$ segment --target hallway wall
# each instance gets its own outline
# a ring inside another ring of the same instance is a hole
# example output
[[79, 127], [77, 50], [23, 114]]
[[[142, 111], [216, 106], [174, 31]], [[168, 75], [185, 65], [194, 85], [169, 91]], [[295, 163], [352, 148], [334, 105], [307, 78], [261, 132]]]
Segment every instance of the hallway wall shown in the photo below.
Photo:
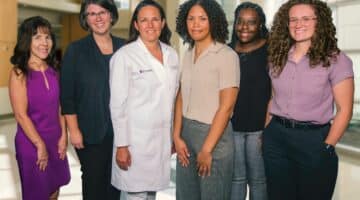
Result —
[[[2, 5], [0, 8], [0, 116], [11, 113], [11, 109], [8, 96], [7, 80], [10, 67], [9, 59], [16, 41], [16, 32], [17, 18], [8, 16], [17, 16], [21, 20], [32, 12], [40, 13], [51, 20], [53, 24], [56, 24], [58, 30], [64, 30], [64, 22], [60, 21], [67, 17], [60, 17], [66, 15], [73, 24], [77, 24], [77, 16], [69, 17], [77, 14], [80, 8], [79, 4], [80, 0], [59, 0], [55, 1], [51, 0], [2, 0]], [[360, 38], [355, 36], [360, 35], [360, 14], [358, 11], [360, 8], [360, 0], [326, 0], [333, 7], [335, 22], [337, 25], [339, 44], [340, 48], [346, 52], [353, 60], [355, 73], [355, 84], [360, 83], [360, 68], [356, 67], [360, 65]], [[156, 0], [163, 5], [167, 13], [168, 25], [173, 32], [172, 45], [178, 50], [180, 57], [186, 48], [179, 37], [175, 32], [175, 22], [178, 5], [186, 0]], [[124, 37], [128, 36], [127, 30], [130, 22], [131, 12], [134, 8], [139, 0], [130, 0], [130, 10], [119, 10], [120, 19], [113, 29], [113, 34]], [[267, 16], [268, 24], [270, 28], [273, 16], [279, 6], [287, 0], [251, 0], [262, 5]], [[243, 0], [217, 0], [222, 4], [229, 21], [229, 27], [233, 22], [233, 13], [236, 5]], [[356, 91], [355, 96], [355, 115], [360, 116], [360, 87], [355, 87]], [[69, 42], [74, 39], [69, 38], [63, 33], [59, 33], [63, 35], [59, 40], [59, 45], [64, 50]], [[17, 7], [22, 7], [17, 15]], [[67, 29], [70, 33], [75, 31]], [[73, 38], [80, 37], [75, 34]]]

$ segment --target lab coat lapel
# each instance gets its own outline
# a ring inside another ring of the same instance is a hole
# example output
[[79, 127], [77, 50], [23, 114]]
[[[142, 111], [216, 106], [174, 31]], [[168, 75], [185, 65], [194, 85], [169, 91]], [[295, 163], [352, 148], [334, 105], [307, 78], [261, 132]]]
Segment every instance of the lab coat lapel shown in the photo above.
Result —
[[[162, 82], [162, 84], [165, 80], [166, 74], [165, 75], [164, 65], [159, 62], [149, 51], [146, 47], [145, 45], [139, 37], [137, 40], [137, 42], [144, 52], [146, 59], [149, 63], [150, 67], [152, 68], [160, 82]], [[164, 56], [163, 61], [165, 65], [165, 56], [163, 48], [162, 51]]]

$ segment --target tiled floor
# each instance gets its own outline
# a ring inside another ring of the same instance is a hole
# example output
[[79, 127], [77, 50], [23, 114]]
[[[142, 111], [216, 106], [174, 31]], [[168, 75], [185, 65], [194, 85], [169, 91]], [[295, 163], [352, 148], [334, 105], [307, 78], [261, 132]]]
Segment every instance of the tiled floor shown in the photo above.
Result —
[[[17, 166], [15, 159], [14, 146], [14, 136], [16, 125], [14, 119], [9, 119], [5, 120], [0, 120], [0, 200], [21, 200], [20, 189], [20, 185]], [[333, 200], [356, 200], [360, 199], [360, 192], [359, 188], [360, 184], [360, 149], [345, 145], [338, 145], [338, 151], [340, 159], [340, 167], [337, 184]], [[59, 200], [81, 200], [81, 179], [80, 166], [75, 153], [72, 148], [68, 148], [68, 156], [70, 164], [72, 178], [70, 184], [61, 188], [60, 196]], [[159, 192], [157, 196], [157, 200], [175, 200], [175, 184], [172, 182], [170, 188], [165, 191]], [[172, 181], [174, 180], [175, 163], [173, 158], [172, 167]], [[359, 133], [355, 131], [351, 133], [353, 137], [358, 137]]]
[[[6, 120], [0, 120], [0, 200], [20, 200], [21, 198], [20, 183], [17, 166], [15, 158], [14, 143], [14, 134], [16, 129], [16, 125], [14, 119], [8, 119]], [[61, 188], [59, 200], [81, 200], [81, 177], [80, 166], [73, 148], [69, 147], [68, 150], [68, 157], [71, 170], [71, 182], [67, 185]], [[173, 182], [172, 182], [168, 190], [159, 192], [157, 196], [157, 200], [175, 200], [175, 186]], [[172, 164], [173, 171], [174, 171], [175, 165], [174, 161]]]

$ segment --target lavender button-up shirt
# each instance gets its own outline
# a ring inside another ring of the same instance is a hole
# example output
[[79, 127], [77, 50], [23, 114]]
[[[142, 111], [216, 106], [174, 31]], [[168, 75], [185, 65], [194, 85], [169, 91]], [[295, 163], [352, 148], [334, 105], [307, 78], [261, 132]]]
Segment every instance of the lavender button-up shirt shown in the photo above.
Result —
[[292, 60], [292, 50], [290, 50], [287, 62], [281, 74], [277, 77], [273, 76], [270, 71], [273, 89], [273, 95], [270, 113], [290, 119], [301, 121], [308, 121], [317, 124], [324, 124], [332, 120], [334, 113], [334, 99], [332, 89], [335, 85], [345, 79], [353, 77], [352, 61], [342, 52], [337, 56], [337, 59], [332, 62], [330, 67], [325, 68], [320, 64], [314, 68], [310, 68], [309, 63], [309, 57], [306, 55], [297, 63]]

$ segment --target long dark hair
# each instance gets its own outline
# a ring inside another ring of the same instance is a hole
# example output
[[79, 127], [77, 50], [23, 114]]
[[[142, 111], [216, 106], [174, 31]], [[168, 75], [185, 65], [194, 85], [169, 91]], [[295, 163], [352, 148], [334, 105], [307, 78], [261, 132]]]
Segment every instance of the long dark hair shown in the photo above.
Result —
[[80, 23], [81, 26], [84, 30], [89, 31], [89, 26], [87, 23], [86, 19], [87, 15], [86, 11], [87, 7], [91, 4], [95, 4], [100, 6], [110, 12], [111, 16], [111, 25], [113, 25], [117, 22], [118, 18], [118, 11], [116, 6], [113, 0], [82, 0], [79, 17]]
[[257, 14], [260, 21], [260, 25], [259, 34], [261, 38], [267, 39], [268, 35], [268, 31], [269, 32], [266, 26], [266, 18], [265, 14], [263, 10], [258, 4], [250, 2], [243, 2], [237, 7], [234, 13], [234, 19], [233, 28], [230, 45], [233, 46], [235, 46], [237, 41], [239, 40], [239, 39], [236, 33], [237, 20], [239, 16], [241, 10], [247, 9], [251, 9], [255, 11]]
[[9, 61], [14, 65], [15, 71], [17, 74], [21, 73], [27, 76], [29, 68], [28, 67], [28, 62], [30, 58], [31, 53], [31, 49], [32, 37], [38, 33], [39, 29], [48, 33], [51, 37], [53, 45], [48, 56], [45, 61], [51, 67], [57, 70], [57, 63], [55, 57], [56, 40], [50, 23], [44, 18], [39, 16], [35, 16], [26, 19], [23, 21], [18, 30], [17, 42], [12, 56]]
[[188, 14], [190, 10], [193, 6], [198, 5], [202, 7], [206, 13], [208, 17], [210, 28], [210, 33], [213, 40], [221, 43], [225, 43], [228, 38], [229, 31], [228, 30], [228, 23], [224, 12], [221, 6], [214, 0], [189, 0], [180, 5], [178, 15], [176, 19], [176, 31], [181, 37], [184, 41], [184, 43], [189, 43], [191, 48], [194, 46], [195, 41], [191, 37], [187, 29], [187, 22], [186, 24]]
[[169, 45], [170, 45], [171, 32], [167, 25], [166, 20], [166, 16], [164, 11], [162, 7], [156, 2], [152, 0], [143, 0], [137, 5], [132, 16], [132, 18], [130, 22], [129, 34], [129, 38], [127, 42], [128, 43], [129, 43], [136, 40], [137, 39], [139, 35], [139, 31], [136, 29], [134, 24], [137, 20], [138, 18], [138, 14], [141, 9], [146, 6], [152, 6], [158, 9], [160, 14], [161, 20], [164, 21], [165, 21], [165, 24], [161, 32], [159, 39], [160, 41]]

